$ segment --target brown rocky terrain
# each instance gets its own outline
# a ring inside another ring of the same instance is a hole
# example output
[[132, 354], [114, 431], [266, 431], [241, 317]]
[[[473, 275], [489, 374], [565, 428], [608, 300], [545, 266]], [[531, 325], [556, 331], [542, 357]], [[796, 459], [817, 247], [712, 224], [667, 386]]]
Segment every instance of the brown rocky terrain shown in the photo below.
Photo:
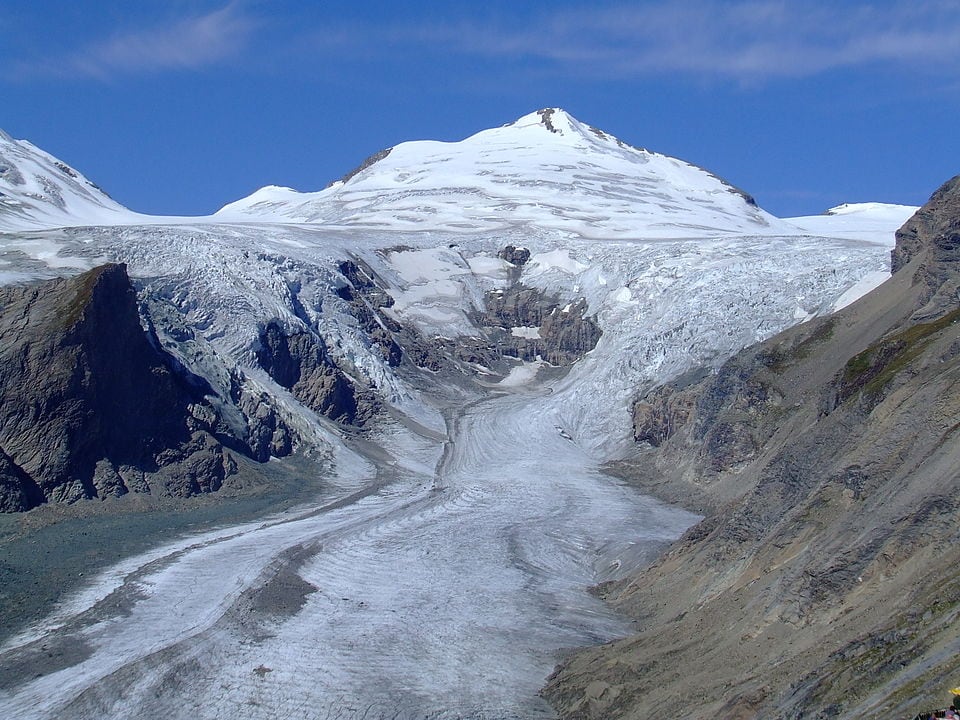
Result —
[[[174, 371], [172, 361], [141, 326], [135, 293], [123, 265], [110, 263], [73, 278], [0, 288], [0, 511], [22, 511], [47, 502], [68, 503], [87, 498], [119, 496], [131, 491], [162, 496], [184, 497], [217, 490], [238, 473], [237, 457], [257, 455], [246, 438], [233, 435], [208, 399], [209, 389], [203, 380], [184, 371]], [[267, 413], [261, 419], [277, 431], [277, 418]], [[289, 444], [279, 442], [273, 450], [289, 450]], [[250, 411], [263, 410], [251, 404]]]
[[706, 514], [661, 559], [634, 576], [598, 589], [607, 600], [637, 620], [636, 636], [574, 654], [557, 669], [543, 693], [564, 718], [649, 718], [680, 712], [689, 718], [912, 718], [922, 708], [942, 706], [960, 675], [960, 509], [957, 493], [960, 465], [960, 175], [945, 184], [897, 234], [893, 277], [881, 287], [834, 316], [813, 320], [741, 352], [715, 372], [692, 373], [637, 400], [634, 417], [637, 452], [615, 470], [645, 490]]

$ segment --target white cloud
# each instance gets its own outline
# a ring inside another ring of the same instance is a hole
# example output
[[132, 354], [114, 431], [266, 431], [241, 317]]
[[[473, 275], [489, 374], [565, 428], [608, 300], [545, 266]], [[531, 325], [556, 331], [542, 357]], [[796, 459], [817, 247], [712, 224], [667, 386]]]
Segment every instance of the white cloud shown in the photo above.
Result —
[[[539, 12], [516, 11], [484, 22], [469, 14], [442, 21], [425, 18], [383, 24], [361, 19], [325, 23], [323, 30], [286, 26], [286, 35], [262, 50], [265, 67], [286, 54], [322, 54], [341, 62], [377, 60], [425, 51], [483, 60], [515, 63], [522, 69], [531, 61], [540, 70], [614, 79], [677, 74], [750, 83], [780, 78], [808, 77], [845, 68], [879, 67], [929, 71], [948, 77], [960, 77], [960, 4], [955, 0], [862, 0], [846, 3], [824, 0], [640, 0], [618, 4], [608, 2], [574, 8], [560, 6]], [[84, 76], [106, 79], [127, 75], [197, 69], [238, 57], [249, 47], [260, 23], [240, 11], [238, 0], [220, 9], [158, 27], [117, 35], [40, 63], [21, 63], [12, 74], [27, 79], [35, 75]], [[271, 20], [283, 28], [282, 12]]]
[[671, 72], [746, 80], [810, 76], [837, 69], [876, 64], [921, 67], [955, 75], [960, 69], [960, 4], [950, 0], [898, 0], [856, 3], [800, 2], [789, 0], [694, 0], [666, 2], [662, 1], [554, 12], [524, 24], [484, 24], [466, 20], [455, 23], [386, 28], [366, 33], [366, 41], [396, 47], [413, 45], [441, 47], [455, 53], [506, 59], [535, 59], [589, 75], [632, 76]]
[[245, 47], [256, 24], [238, 11], [236, 5], [232, 4], [221, 9], [202, 15], [186, 18], [165, 26], [116, 35], [108, 40], [92, 43], [71, 54], [37, 65], [21, 66], [24, 75], [36, 74], [70, 76], [85, 76], [108, 79], [118, 76], [174, 70], [191, 70], [214, 64], [236, 55]]

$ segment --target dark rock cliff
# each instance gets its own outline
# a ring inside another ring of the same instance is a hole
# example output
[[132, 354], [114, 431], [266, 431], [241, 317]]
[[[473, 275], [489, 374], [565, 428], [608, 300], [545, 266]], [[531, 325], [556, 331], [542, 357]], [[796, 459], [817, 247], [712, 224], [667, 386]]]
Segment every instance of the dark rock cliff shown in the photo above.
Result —
[[575, 655], [558, 669], [545, 692], [565, 718], [648, 718], [665, 708], [683, 707], [688, 718], [909, 718], [953, 684], [960, 667], [955, 628], [960, 619], [960, 508], [956, 498], [960, 469], [960, 317], [956, 287], [959, 279], [960, 178], [953, 178], [898, 232], [892, 280], [837, 315], [803, 324], [735, 356], [716, 373], [679, 380], [638, 400], [633, 414], [638, 453], [619, 470], [645, 489], [704, 510], [708, 515], [659, 560], [637, 576], [602, 588], [606, 598], [641, 621], [638, 636]]
[[299, 401], [320, 414], [343, 423], [361, 425], [375, 413], [379, 405], [372, 393], [355, 385], [329, 357], [322, 341], [318, 336], [304, 329], [288, 330], [278, 321], [274, 320], [266, 324], [260, 334], [260, 345], [256, 352], [259, 363], [278, 384], [290, 390]]
[[240, 440], [229, 436], [205, 398], [204, 380], [172, 372], [170, 360], [141, 328], [136, 297], [123, 265], [109, 264], [75, 277], [30, 285], [0, 287], [0, 511], [23, 511], [44, 502], [72, 502], [80, 499], [124, 494], [129, 491], [185, 496], [218, 490], [237, 469], [236, 460], [224, 443], [246, 452], [249, 448]]
[[[485, 311], [476, 315], [473, 320], [490, 335], [492, 342], [501, 354], [529, 361], [539, 357], [556, 366], [568, 366], [595, 347], [602, 332], [593, 320], [586, 315], [587, 305], [585, 300], [568, 303], [547, 295], [541, 289], [528, 287], [518, 282], [503, 290], [489, 292], [485, 299]], [[515, 335], [512, 328], [536, 329], [536, 336]]]

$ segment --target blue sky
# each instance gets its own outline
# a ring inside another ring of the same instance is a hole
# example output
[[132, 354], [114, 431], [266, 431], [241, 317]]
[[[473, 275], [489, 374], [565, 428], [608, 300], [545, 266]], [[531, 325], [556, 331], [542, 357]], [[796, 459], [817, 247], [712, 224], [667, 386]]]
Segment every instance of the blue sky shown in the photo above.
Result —
[[269, 183], [318, 190], [379, 149], [414, 139], [456, 140], [546, 106], [561, 106], [576, 117], [628, 142], [700, 164], [753, 194], [762, 206], [780, 216], [817, 213], [840, 202], [877, 201], [919, 204], [960, 168], [960, 0], [906, 0], [835, 2], [775, 0], [571, 1], [266, 1], [201, 2], [0, 0], [0, 129], [33, 142], [84, 172], [120, 202], [140, 212], [204, 215]]

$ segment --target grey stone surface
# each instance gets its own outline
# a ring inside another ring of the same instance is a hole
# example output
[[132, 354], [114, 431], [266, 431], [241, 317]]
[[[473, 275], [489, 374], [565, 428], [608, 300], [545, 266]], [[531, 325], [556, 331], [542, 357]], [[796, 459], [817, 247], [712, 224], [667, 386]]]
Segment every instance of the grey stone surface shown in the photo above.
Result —
[[69, 279], [60, 279], [31, 285], [0, 287], [0, 508], [7, 511], [24, 510], [44, 502], [72, 502], [86, 498], [116, 496], [132, 491], [184, 496], [218, 489], [237, 468], [229, 450], [217, 439], [216, 415], [206, 406], [200, 378], [185, 379], [171, 370], [167, 359], [141, 327], [135, 294], [123, 265], [110, 264]]
[[960, 178], [946, 183], [898, 235], [894, 261], [897, 273], [880, 288], [834, 316], [805, 323], [742, 352], [698, 381], [675, 383], [639, 398], [633, 413], [637, 452], [617, 469], [623, 477], [652, 492], [701, 510], [708, 515], [660, 559], [637, 575], [601, 589], [606, 598], [640, 621], [638, 636], [576, 654], [562, 664], [544, 692], [564, 718], [648, 718], [664, 707], [685, 707], [689, 716], [746, 718], [913, 717], [926, 698], [941, 696], [960, 668], [954, 630], [960, 601], [960, 504], [956, 499], [960, 453], [960, 312], [956, 297]]
[[287, 329], [276, 319], [266, 324], [260, 335], [260, 345], [257, 351], [257, 358], [261, 365], [276, 382], [291, 391], [304, 405], [329, 418], [348, 424], [361, 425], [372, 417], [379, 408], [379, 403], [370, 390], [355, 386], [330, 358], [321, 338], [307, 329]]

